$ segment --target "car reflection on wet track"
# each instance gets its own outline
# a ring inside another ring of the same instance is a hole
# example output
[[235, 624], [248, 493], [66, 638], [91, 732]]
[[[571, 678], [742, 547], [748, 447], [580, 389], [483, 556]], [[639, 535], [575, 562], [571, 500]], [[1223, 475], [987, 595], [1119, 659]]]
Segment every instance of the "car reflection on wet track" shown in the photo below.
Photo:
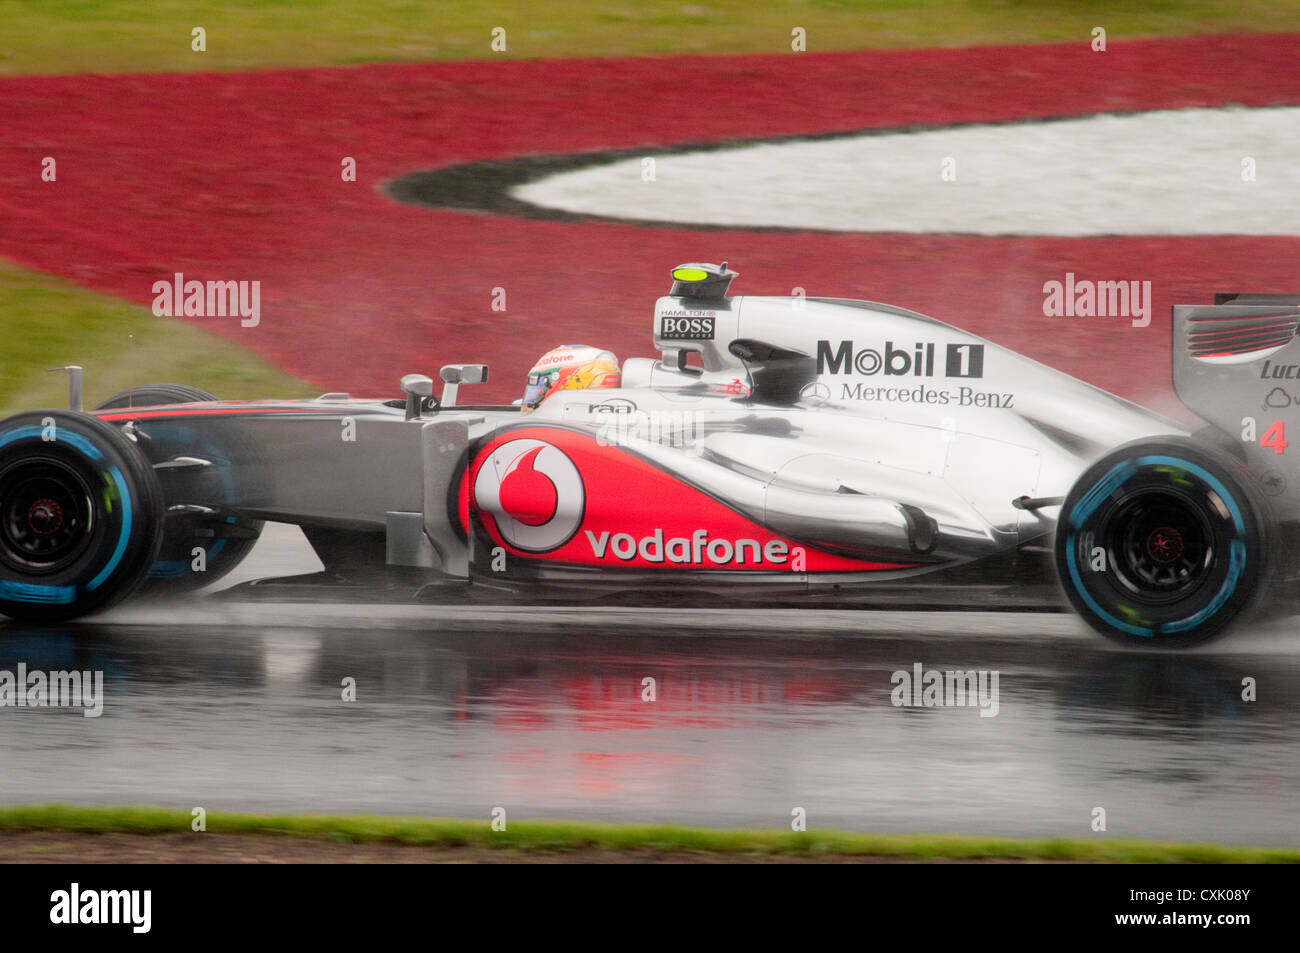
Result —
[[[876, 831], [947, 831], [1032, 836], [1122, 836], [1292, 845], [1300, 842], [1299, 769], [1292, 742], [1300, 725], [1300, 655], [1283, 652], [1287, 632], [1237, 634], [1205, 651], [1151, 655], [1112, 649], [1066, 615], [818, 612], [711, 613], [258, 604], [234, 606], [214, 624], [211, 611], [144, 609], [62, 629], [0, 626], [0, 670], [101, 670], [106, 694], [103, 717], [90, 719], [62, 709], [0, 708], [0, 803], [146, 803], [250, 811], [359, 812], [488, 818], [496, 805], [516, 816], [785, 828], [795, 807], [806, 808], [810, 825]], [[981, 717], [976, 708], [895, 707], [893, 672], [923, 668], [998, 671], [997, 717]], [[1091, 832], [1092, 810], [1106, 808], [1107, 833]], [[1259, 680], [1259, 701], [1241, 699], [1245, 677]], [[343, 701], [347, 678], [355, 680], [356, 701]]]

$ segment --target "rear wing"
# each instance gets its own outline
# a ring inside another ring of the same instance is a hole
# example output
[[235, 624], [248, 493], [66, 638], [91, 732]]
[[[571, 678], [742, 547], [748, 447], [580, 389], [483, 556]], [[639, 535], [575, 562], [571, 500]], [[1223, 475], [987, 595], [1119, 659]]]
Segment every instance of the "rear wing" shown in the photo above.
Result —
[[1300, 437], [1300, 294], [1216, 293], [1213, 305], [1175, 305], [1172, 310], [1172, 369], [1174, 389], [1183, 405], [1242, 443], [1253, 468], [1278, 469], [1293, 460], [1298, 464], [1286, 470], [1300, 470], [1300, 443], [1293, 453], [1286, 453], [1282, 438], [1290, 422], [1295, 424], [1294, 438]]

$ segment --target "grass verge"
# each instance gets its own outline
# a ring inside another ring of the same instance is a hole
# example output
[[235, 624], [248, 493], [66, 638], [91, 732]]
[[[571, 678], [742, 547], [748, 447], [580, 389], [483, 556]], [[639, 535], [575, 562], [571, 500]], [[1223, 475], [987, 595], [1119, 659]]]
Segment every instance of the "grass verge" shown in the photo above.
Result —
[[[1049, 0], [775, 0], [757, 5], [750, 0], [638, 0], [466, 0], [462, 2], [409, 0], [239, 0], [196, 8], [192, 0], [0, 0], [6, 41], [0, 44], [0, 74], [229, 70], [279, 66], [341, 65], [365, 62], [689, 53], [791, 52], [793, 29], [805, 29], [807, 51], [819, 51], [1065, 41], [1090, 42], [1093, 28], [1104, 27], [1109, 39], [1229, 32], [1300, 30], [1300, 1], [1258, 0], [1244, 5], [1212, 0], [1101, 0], [1081, 5]], [[492, 49], [495, 28], [505, 29], [505, 51]], [[205, 51], [192, 50], [195, 28], [203, 28]]]
[[[269, 815], [209, 812], [205, 818], [208, 833], [312, 837], [357, 843], [387, 843], [443, 847], [485, 847], [537, 852], [561, 852], [588, 849], [702, 853], [885, 857], [912, 860], [1004, 860], [1130, 863], [1300, 863], [1300, 849], [1155, 842], [1106, 838], [1025, 840], [982, 836], [914, 834], [870, 834], [814, 830], [800, 833], [764, 830], [730, 830], [557, 821], [511, 821], [508, 830], [494, 833], [486, 821], [369, 816]], [[146, 807], [83, 807], [57, 804], [0, 808], [0, 832], [63, 831], [87, 833], [126, 833], [142, 835], [190, 832], [192, 819], [189, 811]]]
[[151, 310], [0, 260], [0, 417], [22, 409], [67, 406], [67, 385], [63, 373], [44, 373], [44, 369], [78, 363], [85, 367], [85, 406], [92, 407], [114, 394], [142, 384], [170, 382], [200, 387], [224, 399], [313, 396], [321, 390], [285, 373], [261, 357], [190, 324], [154, 316]]

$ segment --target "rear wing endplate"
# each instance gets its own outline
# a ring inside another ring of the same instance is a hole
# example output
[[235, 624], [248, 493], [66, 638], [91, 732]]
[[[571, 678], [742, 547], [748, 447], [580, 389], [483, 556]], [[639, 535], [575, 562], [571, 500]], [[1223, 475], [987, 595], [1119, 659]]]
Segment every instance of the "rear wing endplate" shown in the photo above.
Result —
[[1172, 373], [1175, 392], [1185, 406], [1241, 444], [1252, 469], [1300, 472], [1300, 443], [1289, 453], [1278, 436], [1292, 430], [1297, 435], [1287, 440], [1300, 440], [1300, 294], [1216, 293], [1214, 305], [1174, 305], [1172, 311]]

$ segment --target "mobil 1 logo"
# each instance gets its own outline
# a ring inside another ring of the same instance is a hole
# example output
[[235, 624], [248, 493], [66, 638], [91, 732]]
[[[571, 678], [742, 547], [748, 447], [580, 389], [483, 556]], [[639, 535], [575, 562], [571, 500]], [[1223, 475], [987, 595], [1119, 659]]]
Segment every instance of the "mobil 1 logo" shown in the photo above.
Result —
[[[856, 348], [853, 341], [845, 340], [837, 342], [818, 340], [816, 358], [818, 374], [906, 376], [917, 377], [982, 378], [984, 366], [984, 344], [947, 344], [943, 353], [939, 356], [935, 343], [917, 342], [911, 345], [900, 345], [887, 340], [882, 349]], [[936, 366], [941, 356], [941, 370]]]

